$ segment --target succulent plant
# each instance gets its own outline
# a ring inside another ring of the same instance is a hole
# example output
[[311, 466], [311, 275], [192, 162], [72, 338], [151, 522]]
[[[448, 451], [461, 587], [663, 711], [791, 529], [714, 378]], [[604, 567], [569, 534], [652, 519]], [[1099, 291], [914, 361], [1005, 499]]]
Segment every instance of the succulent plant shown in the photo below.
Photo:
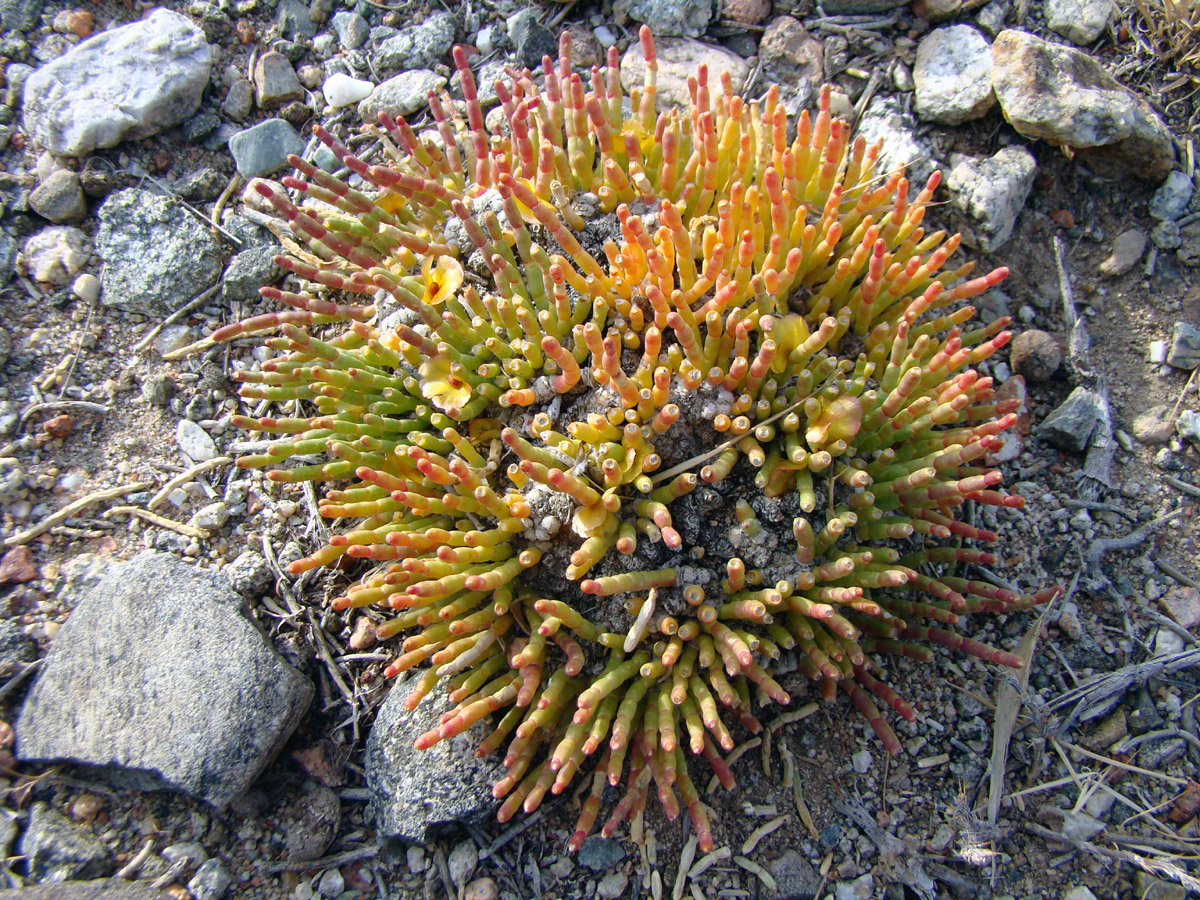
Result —
[[757, 730], [761, 705], [790, 703], [780, 679], [807, 677], [830, 700], [842, 689], [892, 753], [900, 746], [876, 702], [911, 720], [915, 712], [882, 678], [880, 661], [895, 654], [929, 662], [936, 644], [1015, 668], [1021, 659], [950, 630], [963, 613], [1017, 611], [1040, 601], [949, 571], [996, 562], [992, 554], [960, 545], [997, 536], [955, 517], [965, 502], [1017, 507], [985, 460], [1017, 416], [974, 367], [1008, 342], [1007, 319], [964, 331], [975, 310], [962, 302], [1002, 281], [1006, 269], [968, 280], [972, 262], [944, 270], [960, 240], [922, 227], [939, 176], [914, 193], [902, 172], [877, 172], [878, 152], [830, 114], [830, 91], [791, 128], [777, 88], [750, 102], [697, 71], [688, 108], [657, 111], [655, 42], [644, 28], [645, 82], [625, 98], [615, 48], [590, 78], [574, 72], [565, 34], [558, 61], [496, 83], [502, 126], [489, 134], [465, 55], [454, 51], [465, 103], [429, 96], [437, 134], [418, 135], [401, 117], [366, 125], [386, 159], [369, 165], [320, 128], [317, 133], [352, 175], [348, 182], [292, 157], [300, 176], [258, 189], [290, 224], [289, 254], [278, 259], [306, 287], [301, 294], [265, 287], [262, 295], [291, 307], [219, 329], [219, 341], [265, 332], [276, 357], [239, 375], [243, 399], [284, 409], [277, 417], [236, 419], [241, 428], [280, 436], [262, 453], [239, 460], [279, 482], [328, 482], [320, 513], [336, 523], [334, 536], [290, 572], [363, 560], [362, 575], [333, 605], [390, 609], [377, 637], [402, 639], [387, 674], [411, 673], [410, 710], [436, 688], [454, 705], [416, 745], [422, 749], [478, 726], [480, 756], [502, 750], [507, 773], [495, 787], [501, 821], [564, 790], [582, 769], [594, 769], [571, 848], [594, 828], [605, 784], [627, 784], [603, 831], [606, 835], [642, 808], [652, 784], [671, 818], [685, 805], [704, 848], [713, 840], [688, 757], [703, 756], [727, 787], [733, 726]]

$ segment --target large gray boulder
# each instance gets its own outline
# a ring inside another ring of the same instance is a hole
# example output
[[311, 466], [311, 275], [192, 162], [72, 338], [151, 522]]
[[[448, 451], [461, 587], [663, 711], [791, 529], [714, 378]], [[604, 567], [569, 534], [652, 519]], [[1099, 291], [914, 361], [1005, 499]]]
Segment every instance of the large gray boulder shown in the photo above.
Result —
[[96, 238], [98, 253], [106, 263], [101, 300], [104, 305], [151, 317], [167, 315], [219, 279], [223, 269], [223, 250], [210, 231], [177, 203], [154, 192], [131, 188], [112, 195], [101, 207], [98, 214], [101, 222]]
[[181, 123], [198, 109], [213, 61], [213, 52], [200, 28], [183, 15], [160, 8], [143, 20], [98, 34], [33, 72], [24, 83], [24, 118], [26, 131], [40, 144], [58, 156], [82, 156], [98, 148], [109, 148], [126, 139], [140, 139]]
[[424, 751], [413, 748], [415, 739], [438, 725], [440, 715], [452, 707], [444, 690], [436, 689], [412, 713], [403, 708], [416, 680], [394, 686], [382, 705], [368, 739], [364, 765], [376, 826], [383, 836], [422, 843], [433, 837], [439, 827], [461, 821], [478, 822], [495, 807], [490, 787], [505, 774], [498, 753], [479, 761], [473, 754], [487, 733], [482, 724]]
[[196, 568], [169, 554], [146, 551], [123, 564], [111, 566], [58, 633], [16, 724], [16, 756], [23, 761], [63, 760], [107, 769], [110, 776], [140, 789], [176, 788], [220, 807], [244, 791], [277, 753], [301, 719], [313, 696], [312, 684], [278, 655], [241, 610], [242, 601], [220, 572]]
[[1174, 145], [1170, 131], [1147, 102], [1116, 81], [1093, 58], [1077, 50], [1048, 42], [1022, 31], [1007, 30], [998, 35], [993, 44], [992, 86], [1006, 119], [1021, 134], [1072, 147], [1085, 158], [1147, 180], [1162, 181], [1174, 167]]

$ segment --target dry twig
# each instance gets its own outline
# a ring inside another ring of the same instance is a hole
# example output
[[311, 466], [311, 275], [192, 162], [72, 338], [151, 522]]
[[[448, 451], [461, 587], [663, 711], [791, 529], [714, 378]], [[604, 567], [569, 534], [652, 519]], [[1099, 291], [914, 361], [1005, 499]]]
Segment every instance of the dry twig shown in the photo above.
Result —
[[227, 456], [220, 456], [197, 464], [180, 473], [166, 483], [151, 499], [146, 506], [152, 511], [167, 501], [170, 493], [178, 487], [211, 470], [232, 462], [232, 458]]
[[136, 482], [131, 484], [98, 491], [76, 500], [27, 529], [11, 536], [4, 541], [4, 546], [11, 547], [24, 544], [55, 526], [65, 521], [81, 511], [101, 502], [153, 487], [150, 482]]

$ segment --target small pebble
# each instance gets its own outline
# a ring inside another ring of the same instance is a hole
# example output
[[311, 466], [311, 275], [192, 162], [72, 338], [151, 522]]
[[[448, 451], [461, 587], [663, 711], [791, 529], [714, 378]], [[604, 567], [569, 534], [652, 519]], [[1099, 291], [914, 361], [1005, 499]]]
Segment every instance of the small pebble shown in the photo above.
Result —
[[79, 822], [86, 823], [92, 822], [103, 808], [105, 802], [98, 796], [91, 793], [83, 793], [73, 801], [69, 809], [71, 817]]
[[358, 651], [364, 651], [369, 649], [376, 643], [375, 627], [373, 622], [366, 616], [359, 616], [355, 620], [351, 635], [348, 642], [351, 649]]
[[52, 438], [61, 439], [68, 437], [71, 433], [73, 429], [74, 421], [70, 415], [65, 414], [61, 414], [50, 419], [43, 423], [43, 429], [46, 434]]
[[1147, 235], [1142, 231], [1134, 229], [1123, 232], [1115, 239], [1110, 256], [1101, 263], [1100, 268], [1101, 274], [1111, 277], [1115, 277], [1124, 274], [1133, 268], [1140, 260], [1145, 250], [1147, 242]]
[[604, 900], [615, 900], [625, 895], [628, 884], [628, 876], [621, 870], [604, 875], [597, 885], [597, 895]]
[[1176, 426], [1179, 435], [1185, 439], [1194, 443], [1200, 443], [1200, 413], [1195, 410], [1186, 410], [1180, 413]]
[[495, 881], [491, 878], [485, 877], [473, 881], [466, 885], [463, 895], [464, 900], [499, 900], [499, 891]]
[[187, 419], [181, 419], [177, 425], [176, 436], [177, 443], [182, 451], [195, 462], [202, 462], [216, 457], [217, 453], [216, 446], [212, 439], [199, 425]]
[[425, 871], [427, 864], [424, 848], [420, 846], [409, 846], [406, 851], [406, 864], [408, 869], [411, 873], [418, 874]]
[[475, 45], [481, 55], [486, 56], [490, 54], [494, 48], [491, 26], [485, 26], [478, 31], [476, 38]]
[[472, 841], [463, 841], [452, 850], [448, 858], [447, 862], [451, 879], [455, 886], [461, 888], [473, 874], [478, 863], [478, 849]]
[[329, 898], [335, 898], [340, 896], [345, 888], [344, 878], [338, 869], [333, 868], [325, 871], [320, 878], [317, 887], [318, 892], [322, 897]]
[[72, 292], [80, 299], [89, 303], [94, 303], [100, 298], [101, 284], [98, 278], [90, 273], [83, 273], [76, 278], [72, 286]]
[[325, 99], [329, 106], [336, 108], [341, 108], [358, 102], [369, 96], [375, 86], [369, 81], [355, 78], [337, 71], [326, 79], [322, 88]]
[[1051, 335], [1041, 330], [1031, 330], [1020, 333], [1013, 341], [1010, 356], [1012, 370], [1026, 378], [1030, 382], [1043, 382], [1051, 378], [1060, 367], [1063, 359], [1063, 351], [1060, 343]]

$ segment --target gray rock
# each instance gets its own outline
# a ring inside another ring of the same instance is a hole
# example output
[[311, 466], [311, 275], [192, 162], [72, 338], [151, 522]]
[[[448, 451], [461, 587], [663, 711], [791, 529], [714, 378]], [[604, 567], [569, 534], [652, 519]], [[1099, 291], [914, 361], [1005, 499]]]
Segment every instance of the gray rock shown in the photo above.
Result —
[[598, 835], [592, 835], [585, 839], [578, 852], [577, 861], [580, 865], [597, 872], [607, 871], [619, 865], [624, 861], [626, 854], [620, 842], [602, 837]]
[[18, 670], [26, 663], [32, 662], [35, 657], [35, 649], [32, 642], [17, 625], [8, 620], [0, 620], [0, 674], [7, 676]]
[[920, 188], [937, 167], [935, 150], [929, 137], [918, 135], [916, 120], [905, 108], [901, 97], [888, 95], [876, 95], [866, 107], [856, 131], [870, 143], [881, 141], [882, 145], [876, 172], [888, 173], [904, 165], [908, 179]]
[[437, 725], [439, 716], [451, 707], [445, 692], [439, 689], [424, 699], [414, 712], [405, 711], [403, 704], [416, 681], [411, 681], [393, 686], [379, 712], [367, 742], [365, 758], [366, 781], [372, 796], [372, 810], [378, 831], [388, 837], [424, 843], [441, 827], [460, 820], [479, 820], [490, 814], [495, 805], [490, 787], [505, 771], [496, 755], [480, 760], [473, 754], [483, 735], [480, 726], [422, 752], [412, 746], [416, 738]]
[[1018, 215], [1023, 208], [1033, 183], [1037, 166], [1034, 156], [1022, 147], [1009, 145], [987, 159], [962, 158], [955, 161], [946, 185], [953, 195], [953, 204], [968, 216], [969, 221], [963, 231], [964, 242], [984, 252], [993, 252], [1005, 243], [1011, 235]]
[[823, 46], [820, 40], [812, 36], [796, 18], [787, 15], [775, 17], [768, 25], [759, 44], [758, 53], [765, 74], [790, 89], [794, 89], [811, 99], [824, 80]]
[[1039, 430], [1050, 443], [1061, 449], [1073, 452], [1081, 452], [1085, 449], [1099, 419], [1098, 401], [1096, 395], [1088, 389], [1081, 386], [1074, 389], [1064, 402], [1041, 423]]
[[227, 893], [232, 883], [233, 879], [222, 859], [210, 858], [203, 863], [188, 883], [187, 888], [194, 900], [221, 900]]
[[253, 109], [254, 91], [253, 87], [249, 81], [239, 78], [232, 83], [225, 98], [222, 103], [222, 112], [230, 119], [235, 122], [242, 122]]
[[[1187, 745], [1182, 738], [1167, 737], [1148, 741], [1141, 745], [1137, 758], [1137, 765], [1152, 770], [1160, 770], [1181, 756]], [[1157, 896], [1165, 896], [1165, 893]]]
[[27, 698], [16, 725], [16, 756], [25, 761], [65, 760], [106, 767], [109, 774], [145, 789], [176, 788], [220, 807], [247, 788], [278, 751], [300, 720], [313, 695], [312, 684], [277, 655], [241, 610], [242, 601], [218, 572], [194, 568], [167, 554], [145, 551], [124, 564], [112, 566], [59, 632], [39, 676]]
[[0, 900], [176, 900], [173, 894], [152, 888], [148, 881], [127, 881], [119, 879], [99, 879], [90, 881], [76, 881], [43, 885], [32, 885], [21, 889], [0, 890]]
[[327, 900], [333, 900], [341, 895], [345, 888], [345, 881], [339, 870], [331, 867], [323, 872], [317, 884], [317, 890], [319, 895]]
[[1152, 407], [1139, 414], [1131, 424], [1131, 430], [1134, 438], [1145, 445], [1153, 445], [1164, 444], [1169, 441], [1175, 431], [1175, 427], [1173, 415], [1173, 408], [1169, 403]]
[[97, 250], [106, 265], [102, 301], [105, 306], [148, 316], [164, 316], [218, 279], [222, 269], [222, 247], [209, 231], [178, 204], [154, 192], [131, 188], [112, 195], [99, 209], [100, 227], [97, 234]]
[[87, 235], [79, 229], [71, 226], [53, 226], [36, 233], [25, 242], [20, 260], [25, 273], [31, 276], [38, 282], [56, 285], [67, 285], [91, 257], [91, 247]]
[[30, 30], [39, 24], [45, 0], [0, 0], [0, 25], [5, 29], [21, 32]]
[[835, 900], [871, 900], [875, 895], [873, 874], [869, 872], [852, 881], [846, 881], [838, 882], [834, 887], [834, 894]]
[[619, 870], [610, 873], [601, 878], [597, 885], [597, 896], [604, 900], [614, 900], [627, 895], [627, 890], [629, 878], [625, 872]]
[[923, 38], [918, 48], [913, 73], [915, 90], [914, 110], [919, 118], [953, 126], [982, 116], [996, 103], [991, 84], [992, 55], [987, 40], [975, 29], [967, 25], [955, 25], [936, 29]]
[[976, 17], [976, 23], [985, 33], [994, 38], [1003, 30], [1009, 9], [1008, 3], [1003, 0], [992, 0], [981, 9]]
[[687, 0], [615, 0], [613, 8], [619, 22], [623, 16], [648, 25], [656, 36], [697, 38], [703, 35], [717, 11], [713, 0], [700, 0], [694, 3]]
[[1048, 333], [1035, 329], [1021, 332], [1011, 342], [1010, 361], [1013, 371], [1031, 383], [1037, 383], [1049, 380], [1060, 368], [1063, 358], [1063, 349], [1058, 340]]
[[5, 79], [7, 83], [4, 98], [4, 105], [14, 109], [21, 105], [23, 98], [24, 84], [28, 77], [35, 71], [34, 67], [27, 64], [14, 62], [9, 64], [4, 70]]
[[196, 112], [209, 77], [213, 53], [201, 30], [186, 17], [166, 9], [157, 9], [144, 20], [100, 33], [35, 71], [26, 81], [24, 95], [24, 121], [27, 132], [40, 144], [58, 156], [82, 156], [98, 148], [108, 148], [125, 139], [140, 139], [178, 124]]
[[1186, 410], [1180, 413], [1176, 428], [1180, 436], [1194, 443], [1200, 443], [1200, 413], [1195, 410]]
[[354, 12], [342, 11], [334, 14], [331, 24], [343, 49], [356, 49], [366, 42], [369, 32], [369, 25], [364, 17]]
[[519, 63], [532, 70], [539, 69], [543, 56], [549, 56], [553, 59], [557, 59], [558, 41], [556, 35], [538, 20], [539, 12], [536, 8], [530, 7], [517, 12], [508, 22], [508, 33], [516, 51]]
[[324, 144], [320, 144], [317, 148], [313, 155], [313, 162], [324, 171], [332, 173], [338, 170], [341, 166], [341, 162], [331, 149]]
[[[728, 71], [734, 84], [742, 84], [751, 70], [744, 59], [722, 48], [687, 38], [665, 38], [656, 42], [658, 61], [657, 87], [659, 107], [664, 108], [671, 106], [686, 107], [690, 99], [687, 83], [688, 76], [694, 76], [700, 65], [707, 65], [710, 72], [716, 73]], [[625, 91], [640, 89], [644, 82], [645, 63], [639, 42], [634, 41], [625, 51], [620, 62], [620, 80]]]
[[53, 172], [35, 189], [30, 193], [28, 201], [31, 209], [39, 215], [56, 224], [62, 224], [79, 221], [87, 214], [87, 205], [78, 174], [70, 170], [58, 169]]
[[180, 198], [192, 202], [199, 201], [203, 202], [215, 200], [221, 195], [229, 180], [229, 174], [214, 168], [205, 167], [188, 173], [175, 184], [175, 192]]
[[227, 301], [243, 301], [257, 299], [259, 287], [277, 283], [286, 273], [274, 260], [279, 248], [265, 245], [248, 248], [234, 256], [230, 261], [223, 279], [223, 295]]
[[370, 55], [376, 69], [383, 74], [391, 74], [404, 70], [429, 69], [449, 52], [457, 34], [457, 26], [454, 18], [449, 13], [438, 11], [420, 25], [406, 29], [383, 41]]
[[292, 154], [303, 154], [306, 144], [292, 125], [282, 119], [272, 118], [239, 132], [229, 140], [229, 149], [233, 156], [238, 173], [247, 179], [270, 174], [287, 166], [287, 157]]
[[773, 900], [810, 900], [816, 896], [820, 888], [822, 880], [819, 874], [809, 861], [793, 849], [789, 849], [776, 859], [767, 864], [767, 868], [775, 880], [777, 887]]
[[1161, 220], [1177, 220], [1186, 213], [1194, 192], [1194, 184], [1191, 178], [1179, 170], [1173, 170], [1155, 192], [1150, 201], [1148, 211], [1152, 217]]
[[1170, 131], [1149, 105], [1115, 80], [1095, 60], [1080, 51], [1048, 42], [1027, 33], [1009, 29], [998, 35], [993, 46], [993, 87], [1005, 117], [1016, 130], [1027, 136], [1041, 138], [1055, 145], [1070, 145], [1083, 159], [1149, 180], [1163, 180], [1174, 166], [1174, 146]]
[[75, 823], [45, 803], [39, 802], [33, 805], [28, 824], [19, 844], [20, 853], [25, 856], [28, 874], [40, 882], [63, 882], [78, 879], [95, 878], [103, 874], [109, 863], [109, 849], [85, 827]]
[[255, 99], [258, 106], [264, 110], [276, 108], [290, 101], [304, 99], [305, 92], [290, 61], [281, 53], [271, 51], [260, 56], [256, 62], [253, 73], [255, 89]]
[[290, 40], [298, 38], [311, 37], [317, 33], [317, 25], [311, 18], [308, 5], [300, 0], [279, 0], [276, 9], [276, 23], [282, 36]]
[[322, 856], [333, 841], [340, 822], [341, 810], [339, 796], [328, 787], [310, 783], [291, 805], [285, 817], [285, 844], [290, 860], [314, 860]]
[[157, 373], [148, 376], [142, 381], [140, 394], [143, 400], [155, 407], [164, 408], [168, 406], [170, 400], [174, 393], [174, 383], [168, 375]]
[[1174, 250], [1182, 247], [1182, 235], [1180, 227], [1176, 221], [1164, 220], [1157, 223], [1150, 233], [1150, 241], [1161, 250]]
[[1170, 346], [1166, 362], [1173, 367], [1189, 370], [1200, 364], [1200, 329], [1188, 322], [1182, 321], [1177, 321], [1174, 327]]
[[6, 285], [11, 279], [15, 271], [15, 265], [19, 250], [16, 240], [6, 232], [0, 231], [0, 287]]
[[1052, 30], [1079, 45], [1091, 45], [1107, 28], [1114, 9], [1114, 0], [1046, 0], [1045, 13], [1047, 26]]
[[180, 448], [188, 457], [197, 462], [212, 459], [217, 455], [215, 443], [211, 437], [197, 423], [185, 418], [179, 421], [176, 431], [176, 440]]
[[221, 125], [221, 121], [217, 114], [205, 111], [193, 116], [183, 123], [180, 129], [183, 139], [190, 144], [199, 144], [205, 142]]
[[376, 86], [369, 96], [358, 104], [358, 115], [362, 122], [376, 122], [379, 111], [386, 111], [394, 115], [409, 115], [426, 106], [428, 92], [441, 90], [448, 83], [445, 78], [427, 69], [416, 69], [398, 74]]
[[1099, 269], [1102, 274], [1112, 277], [1124, 274], [1134, 267], [1140, 260], [1145, 250], [1147, 242], [1147, 234], [1134, 228], [1122, 233], [1115, 239], [1111, 255], [1101, 263]]

